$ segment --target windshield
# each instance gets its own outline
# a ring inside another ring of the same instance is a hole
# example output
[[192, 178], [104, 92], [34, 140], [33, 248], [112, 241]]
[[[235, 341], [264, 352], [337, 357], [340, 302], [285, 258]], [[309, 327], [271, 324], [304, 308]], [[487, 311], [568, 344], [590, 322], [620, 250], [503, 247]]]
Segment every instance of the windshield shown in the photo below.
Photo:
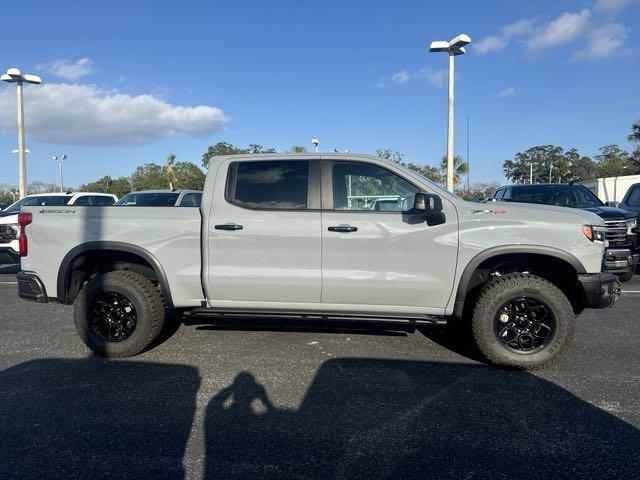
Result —
[[21, 207], [34, 206], [62, 206], [67, 204], [72, 197], [69, 195], [57, 195], [55, 196], [39, 196], [25, 197], [11, 205], [5, 210], [3, 210], [3, 213], [12, 212], [19, 212]]
[[151, 207], [174, 206], [180, 193], [170, 192], [158, 192], [154, 193], [146, 192], [132, 192], [123, 197], [114, 204], [117, 206], [149, 206]]
[[529, 186], [518, 186], [511, 189], [511, 198], [507, 199], [505, 194], [504, 200], [527, 203], [534, 203], [577, 208], [593, 208], [602, 206], [603, 204], [592, 192], [582, 185], [531, 185]]

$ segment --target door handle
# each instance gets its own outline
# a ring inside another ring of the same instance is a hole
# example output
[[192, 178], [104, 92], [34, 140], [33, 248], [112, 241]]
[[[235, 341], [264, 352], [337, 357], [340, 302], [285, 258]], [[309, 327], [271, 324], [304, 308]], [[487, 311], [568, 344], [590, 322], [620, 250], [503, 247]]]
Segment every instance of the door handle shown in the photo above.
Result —
[[237, 224], [230, 223], [226, 224], [221, 224], [215, 225], [214, 229], [221, 230], [226, 230], [231, 231], [242, 230], [244, 226]]
[[328, 227], [328, 231], [346, 233], [353, 232], [357, 231], [357, 227], [352, 226], [348, 225], [339, 225], [335, 226], [332, 226]]

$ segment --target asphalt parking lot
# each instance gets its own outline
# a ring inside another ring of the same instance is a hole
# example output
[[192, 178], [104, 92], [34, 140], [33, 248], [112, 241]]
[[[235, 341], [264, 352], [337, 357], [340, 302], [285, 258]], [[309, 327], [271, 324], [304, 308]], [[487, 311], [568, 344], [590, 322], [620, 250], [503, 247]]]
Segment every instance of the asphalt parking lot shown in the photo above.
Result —
[[284, 321], [272, 325], [239, 320], [232, 324], [192, 324], [182, 325], [157, 347], [130, 360], [108, 361], [90, 356], [75, 334], [69, 306], [23, 302], [17, 296], [13, 269], [0, 268], [0, 478], [11, 478], [457, 478], [639, 478], [640, 463], [640, 277], [624, 285], [625, 295], [612, 310], [585, 312], [580, 318], [574, 343], [557, 365], [535, 374], [491, 368], [473, 359], [473, 355], [451, 343], [443, 330], [385, 330], [336, 324], [333, 331], [321, 325]]

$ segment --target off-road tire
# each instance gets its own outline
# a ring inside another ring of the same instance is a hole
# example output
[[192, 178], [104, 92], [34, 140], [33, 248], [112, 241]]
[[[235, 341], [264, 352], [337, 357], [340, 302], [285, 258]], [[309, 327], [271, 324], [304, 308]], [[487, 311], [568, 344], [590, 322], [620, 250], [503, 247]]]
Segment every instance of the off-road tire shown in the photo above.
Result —
[[[74, 310], [74, 321], [77, 332], [87, 347], [100, 356], [109, 357], [126, 357], [133, 356], [141, 352], [151, 345], [161, 332], [165, 321], [165, 310], [161, 295], [157, 287], [148, 279], [139, 273], [124, 270], [110, 272], [97, 275], [84, 285], [75, 301]], [[135, 308], [137, 322], [134, 330], [129, 337], [122, 341], [116, 342], [110, 342], [93, 332], [88, 323], [89, 309], [94, 299], [99, 295], [106, 292], [114, 292], [125, 296]]]
[[630, 281], [633, 277], [634, 276], [634, 272], [632, 270], [631, 272], [627, 272], [619, 274], [617, 274], [617, 276], [620, 282], [626, 282]]
[[[573, 335], [576, 315], [568, 298], [557, 286], [545, 279], [531, 274], [519, 273], [510, 273], [493, 279], [483, 286], [476, 299], [471, 320], [471, 325], [473, 340], [481, 354], [492, 364], [523, 369], [535, 369], [544, 367], [553, 362], [570, 341]], [[495, 322], [498, 311], [506, 302], [523, 295], [541, 301], [548, 306], [555, 318], [555, 331], [548, 343], [542, 350], [529, 353], [515, 352], [502, 343], [495, 332]]]

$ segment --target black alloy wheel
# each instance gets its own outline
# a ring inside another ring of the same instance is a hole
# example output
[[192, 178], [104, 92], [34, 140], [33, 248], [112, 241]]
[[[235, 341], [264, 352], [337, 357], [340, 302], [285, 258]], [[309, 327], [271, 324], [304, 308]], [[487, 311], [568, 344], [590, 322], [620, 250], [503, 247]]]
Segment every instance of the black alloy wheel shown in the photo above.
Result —
[[530, 354], [541, 351], [551, 343], [556, 330], [556, 320], [551, 308], [539, 300], [528, 296], [520, 296], [505, 303], [499, 308], [494, 321], [496, 335], [503, 345], [510, 350], [522, 354]]
[[94, 334], [109, 342], [122, 342], [131, 336], [137, 325], [137, 317], [135, 308], [129, 299], [120, 293], [110, 292], [105, 292], [95, 298], [89, 308], [88, 323], [91, 330]]

